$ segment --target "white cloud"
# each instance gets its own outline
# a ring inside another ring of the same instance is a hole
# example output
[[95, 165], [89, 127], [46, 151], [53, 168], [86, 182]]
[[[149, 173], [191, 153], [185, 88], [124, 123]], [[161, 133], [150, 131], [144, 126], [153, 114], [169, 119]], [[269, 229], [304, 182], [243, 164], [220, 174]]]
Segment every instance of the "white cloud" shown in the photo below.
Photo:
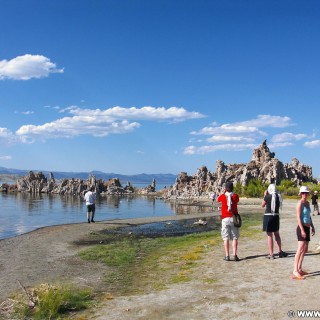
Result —
[[12, 159], [12, 156], [8, 155], [4, 155], [6, 156], [0, 156], [0, 160], [7, 160], [5, 161], [10, 160]]
[[268, 144], [269, 149], [273, 149], [285, 147], [293, 146], [293, 143], [291, 142], [275, 142], [277, 143], [272, 143]]
[[224, 125], [213, 127], [205, 127], [198, 131], [194, 131], [190, 134], [197, 135], [202, 135], [221, 134], [228, 134], [245, 133], [256, 134], [265, 135], [265, 133], [259, 130], [256, 127], [232, 124], [222, 124]]
[[29, 115], [34, 114], [34, 111], [27, 111], [23, 112], [20, 112], [25, 115]]
[[22, 125], [16, 132], [17, 135], [24, 139], [25, 142], [30, 142], [37, 139], [44, 140], [49, 138], [66, 137], [65, 138], [83, 135], [90, 135], [99, 137], [103, 137], [112, 134], [125, 134], [138, 128], [142, 125], [134, 120], [141, 120], [156, 121], [163, 120], [176, 122], [204, 117], [203, 115], [197, 112], [189, 112], [182, 108], [173, 107], [168, 109], [164, 108], [145, 107], [141, 108], [128, 108], [116, 107], [104, 110], [96, 109], [83, 109], [73, 106], [64, 109], [62, 110], [67, 111], [73, 116], [63, 118], [41, 125]]
[[308, 141], [304, 143], [304, 146], [308, 148], [320, 148], [320, 140], [314, 140], [312, 141]]
[[[258, 115], [256, 118], [244, 121], [219, 125], [215, 122], [211, 126], [205, 127], [197, 131], [191, 132], [191, 135], [211, 135], [211, 138], [206, 139], [207, 143], [212, 143], [212, 145], [194, 146], [196, 145], [189, 146], [184, 149], [184, 154], [203, 154], [213, 152], [220, 150], [231, 151], [240, 151], [248, 149], [253, 149], [261, 143], [258, 139], [265, 138], [270, 133], [265, 131], [260, 130], [260, 128], [283, 128], [295, 125], [289, 117], [266, 115]], [[284, 134], [275, 135], [273, 141], [273, 146], [282, 147], [292, 145], [291, 140], [299, 140], [307, 138], [307, 135], [301, 134], [295, 134], [286, 133]]]
[[39, 78], [48, 77], [50, 73], [62, 73], [65, 71], [62, 69], [57, 69], [56, 64], [50, 61], [50, 59], [44, 56], [40, 55], [35, 55], [27, 54], [22, 56], [19, 56], [11, 60], [4, 60], [0, 61], [0, 80], [10, 79], [17, 80], [28, 80], [34, 78]]
[[269, 127], [282, 128], [295, 125], [290, 118], [286, 116], [282, 117], [282, 116], [262, 115], [258, 115], [256, 119], [247, 120], [242, 122], [234, 123], [234, 125], [251, 126], [257, 127], [260, 128], [265, 127]]
[[0, 145], [9, 145], [14, 143], [17, 142], [18, 139], [17, 138], [11, 131], [6, 128], [1, 128], [0, 126]]
[[102, 119], [119, 119], [152, 120], [161, 120], [172, 121], [176, 122], [191, 119], [196, 119], [206, 117], [198, 112], [189, 112], [183, 108], [173, 107], [168, 108], [160, 107], [156, 108], [156, 107], [147, 106], [140, 108], [133, 107], [127, 108], [117, 106], [112, 108], [103, 110], [97, 109], [85, 109], [75, 108], [69, 112], [79, 116], [91, 116], [98, 117]]
[[237, 136], [218, 135], [216, 135], [209, 138], [208, 137], [207, 142], [224, 142], [228, 141], [241, 142], [254, 142], [255, 139], [251, 137]]
[[259, 128], [266, 127], [272, 127], [281, 128], [293, 125], [289, 117], [285, 117], [266, 115], [258, 115], [256, 119], [246, 120], [248, 121], [236, 122], [231, 124], [229, 123], [218, 126], [217, 123], [213, 123], [212, 126], [202, 128], [198, 131], [190, 132], [194, 135], [229, 134], [240, 134], [238, 133], [258, 134], [265, 137], [266, 133], [259, 130]]
[[216, 145], [209, 145], [197, 147], [195, 146], [189, 146], [185, 148], [183, 153], [186, 154], [190, 155], [197, 154], [203, 154], [210, 153], [221, 150], [228, 151], [241, 151], [250, 149], [251, 150], [257, 147], [257, 144], [218, 144]]
[[285, 132], [283, 133], [277, 134], [272, 137], [272, 140], [271, 138], [272, 143], [280, 143], [290, 141], [295, 141], [304, 139], [308, 138], [308, 135], [304, 134], [294, 134], [289, 132]]

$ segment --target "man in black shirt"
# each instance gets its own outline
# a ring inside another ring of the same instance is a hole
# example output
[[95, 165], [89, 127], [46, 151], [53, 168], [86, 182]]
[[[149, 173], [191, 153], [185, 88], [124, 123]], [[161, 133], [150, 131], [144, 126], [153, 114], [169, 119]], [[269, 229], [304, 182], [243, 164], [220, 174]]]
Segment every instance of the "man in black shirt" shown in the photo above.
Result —
[[318, 190], [314, 191], [314, 193], [311, 198], [312, 199], [313, 211], [313, 215], [315, 215], [315, 210], [317, 213], [317, 215], [319, 215], [318, 200], [318, 191], [316, 191]]

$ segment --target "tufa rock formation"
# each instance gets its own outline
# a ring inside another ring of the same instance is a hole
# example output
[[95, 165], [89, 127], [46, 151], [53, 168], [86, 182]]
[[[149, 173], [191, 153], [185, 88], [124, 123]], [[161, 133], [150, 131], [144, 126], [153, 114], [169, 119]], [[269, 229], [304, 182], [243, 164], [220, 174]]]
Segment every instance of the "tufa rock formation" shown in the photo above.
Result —
[[93, 186], [97, 194], [104, 195], [120, 195], [136, 193], [137, 194], [148, 194], [155, 191], [155, 179], [153, 179], [152, 184], [144, 188], [139, 189], [132, 186], [129, 181], [125, 187], [122, 187], [120, 180], [116, 178], [109, 179], [109, 181], [105, 181], [101, 179], [97, 180], [95, 176], [92, 175], [86, 180], [70, 178], [72, 179], [63, 179], [61, 183], [57, 183], [52, 173], [49, 174], [49, 178], [47, 179], [42, 172], [35, 173], [31, 170], [29, 174], [16, 181], [18, 182], [14, 185], [3, 184], [0, 189], [0, 191], [11, 191], [33, 193], [47, 193], [65, 195], [83, 195], [85, 191], [89, 190]]
[[273, 182], [279, 184], [283, 179], [294, 181], [297, 186], [305, 182], [310, 182], [317, 183], [317, 180], [313, 179], [312, 174], [312, 167], [301, 164], [298, 159], [293, 158], [290, 164], [284, 164], [276, 158], [274, 153], [270, 151], [265, 140], [258, 148], [253, 151], [252, 160], [246, 164], [231, 164], [227, 165], [219, 159], [216, 163], [216, 173], [211, 173], [205, 165], [198, 169], [197, 173], [192, 176], [188, 176], [186, 172], [181, 172], [177, 177], [175, 185], [168, 189], [166, 196], [169, 199], [203, 197], [208, 197], [215, 191], [219, 193], [226, 182], [231, 181], [235, 184], [238, 183], [246, 187], [251, 179], [258, 179], [265, 183], [269, 183]]

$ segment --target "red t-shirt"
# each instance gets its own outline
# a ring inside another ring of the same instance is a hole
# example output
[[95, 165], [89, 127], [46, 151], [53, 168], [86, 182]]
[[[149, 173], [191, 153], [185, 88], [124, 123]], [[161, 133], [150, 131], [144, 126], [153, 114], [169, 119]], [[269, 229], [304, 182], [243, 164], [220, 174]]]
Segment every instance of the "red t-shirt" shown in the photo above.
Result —
[[227, 218], [228, 217], [232, 217], [232, 212], [233, 211], [234, 213], [238, 213], [237, 205], [239, 201], [239, 197], [237, 194], [233, 193], [231, 197], [232, 202], [231, 206], [232, 211], [228, 211], [230, 210], [228, 210], [227, 198], [225, 194], [221, 194], [216, 201], [221, 202], [221, 219]]

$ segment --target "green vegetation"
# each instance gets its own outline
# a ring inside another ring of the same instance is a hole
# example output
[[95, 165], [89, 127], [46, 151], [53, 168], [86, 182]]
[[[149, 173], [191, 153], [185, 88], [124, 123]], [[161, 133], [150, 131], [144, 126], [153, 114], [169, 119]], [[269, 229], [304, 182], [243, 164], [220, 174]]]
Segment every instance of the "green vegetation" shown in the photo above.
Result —
[[[264, 183], [260, 180], [256, 179], [252, 179], [247, 186], [243, 186], [238, 183], [235, 185], [234, 192], [238, 193], [239, 196], [242, 197], [262, 198], [265, 190], [267, 190], [269, 183]], [[297, 187], [293, 181], [289, 180], [282, 180], [280, 184], [276, 186], [278, 190], [284, 197], [289, 198], [298, 198], [299, 186]], [[309, 183], [303, 183], [303, 185], [308, 186], [309, 190], [313, 193], [316, 189], [320, 193], [320, 185], [308, 182]]]
[[[93, 239], [104, 244], [93, 245], [83, 250], [79, 254], [83, 259], [107, 265], [108, 269], [105, 276], [105, 295], [68, 285], [54, 285], [44, 284], [32, 289], [26, 290], [26, 294], [20, 294], [13, 299], [15, 302], [13, 318], [26, 319], [70, 319], [76, 316], [75, 312], [90, 308], [94, 300], [105, 299], [111, 299], [116, 296], [151, 292], [155, 290], [162, 290], [173, 284], [190, 281], [193, 277], [195, 268], [200, 264], [205, 254], [212, 252], [215, 245], [222, 245], [219, 225], [218, 230], [207, 232], [197, 233], [174, 237], [149, 238], [145, 237], [139, 238], [130, 234], [118, 237], [111, 233], [95, 233], [88, 236], [88, 244]], [[261, 216], [257, 214], [243, 215], [243, 225], [241, 229], [241, 237], [256, 237], [261, 235]], [[215, 283], [214, 277], [209, 279], [202, 278], [203, 283], [210, 284]], [[78, 313], [77, 319], [81, 319], [86, 314]]]
[[70, 311], [74, 312], [88, 308], [93, 298], [91, 290], [87, 289], [81, 289], [68, 285], [56, 285], [56, 286], [45, 284], [41, 285], [28, 291], [28, 301], [26, 301], [26, 296], [19, 295], [14, 298], [15, 302], [14, 311], [16, 315], [20, 315], [21, 318], [26, 319], [64, 319]]
[[[144, 293], [163, 289], [173, 283], [186, 282], [191, 280], [194, 268], [200, 263], [204, 254], [212, 251], [214, 246], [221, 243], [220, 227], [219, 230], [192, 234], [176, 237], [146, 238], [136, 238], [131, 236], [121, 239], [114, 239], [115, 242], [110, 243], [111, 238], [102, 240], [105, 244], [95, 245], [80, 252], [80, 256], [84, 259], [92, 261], [96, 261], [108, 265], [110, 271], [106, 273], [105, 282], [108, 290], [113, 292], [113, 295], [123, 295]], [[254, 237], [261, 234], [261, 215], [248, 214], [243, 216], [243, 225], [241, 229], [241, 233], [242, 237]], [[111, 237], [113, 236], [104, 234], [104, 237]]]

